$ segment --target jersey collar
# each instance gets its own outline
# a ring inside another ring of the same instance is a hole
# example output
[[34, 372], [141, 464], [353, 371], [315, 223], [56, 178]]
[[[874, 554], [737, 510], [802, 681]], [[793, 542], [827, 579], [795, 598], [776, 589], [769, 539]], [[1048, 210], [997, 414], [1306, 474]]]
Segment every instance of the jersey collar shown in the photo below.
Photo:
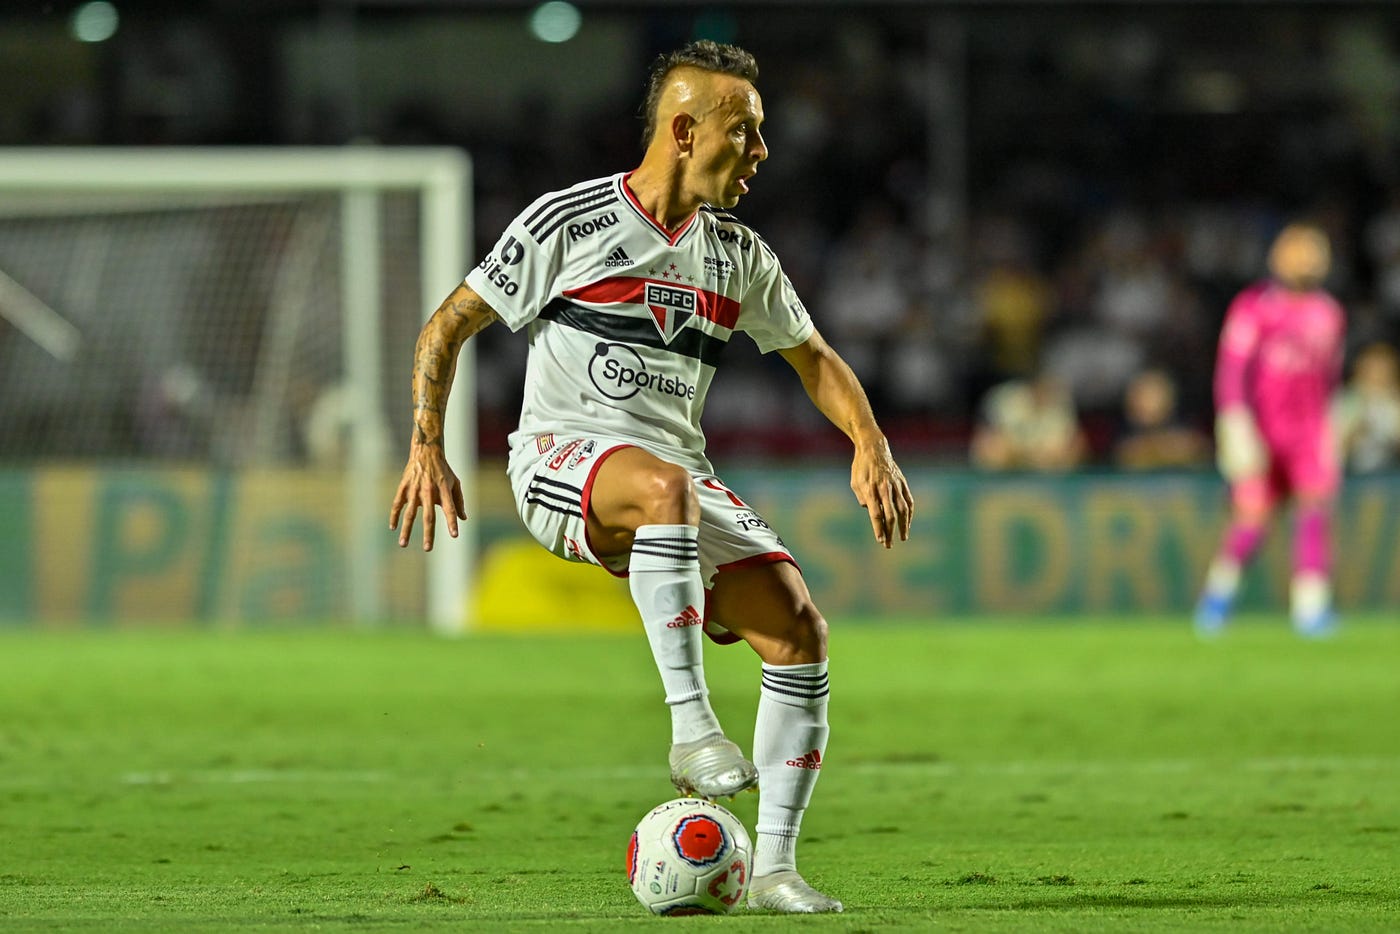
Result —
[[674, 231], [668, 230], [649, 212], [641, 205], [627, 182], [633, 173], [629, 171], [620, 178], [619, 185], [625, 200], [639, 218], [666, 241], [668, 245], [675, 246], [685, 234], [693, 226], [699, 211], [690, 214]]

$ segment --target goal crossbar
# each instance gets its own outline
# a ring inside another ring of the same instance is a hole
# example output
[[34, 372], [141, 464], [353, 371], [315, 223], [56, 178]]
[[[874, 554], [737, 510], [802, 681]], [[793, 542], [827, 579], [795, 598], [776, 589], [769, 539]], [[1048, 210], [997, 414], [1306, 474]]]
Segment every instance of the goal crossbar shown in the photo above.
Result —
[[463, 151], [446, 147], [383, 148], [372, 146], [340, 147], [114, 147], [98, 149], [39, 147], [0, 150], [0, 184], [12, 189], [34, 187], [72, 191], [144, 190], [157, 191], [241, 188], [262, 191], [289, 190], [343, 190], [350, 187], [451, 189], [465, 184], [470, 175], [470, 159]]

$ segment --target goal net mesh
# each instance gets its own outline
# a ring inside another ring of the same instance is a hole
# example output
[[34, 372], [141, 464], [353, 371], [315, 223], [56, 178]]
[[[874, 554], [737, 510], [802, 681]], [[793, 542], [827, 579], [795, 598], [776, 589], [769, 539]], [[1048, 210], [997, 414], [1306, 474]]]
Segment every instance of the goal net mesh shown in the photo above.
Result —
[[[465, 272], [470, 162], [456, 149], [357, 150], [55, 151], [10, 150], [0, 154], [0, 518], [19, 544], [0, 549], [0, 618], [225, 621], [313, 620], [421, 624], [452, 633], [466, 626], [475, 548], [471, 528], [450, 555], [398, 550], [384, 525], [411, 423], [408, 386], [412, 350], [424, 316]], [[448, 452], [466, 484], [474, 477], [473, 366], [463, 354], [458, 413]]]
[[[342, 466], [348, 421], [358, 416], [345, 407], [339, 195], [312, 192], [271, 196], [161, 194], [131, 195], [59, 194], [8, 199], [0, 213], [0, 312], [9, 320], [0, 322], [0, 452], [9, 463], [60, 459], [203, 464], [221, 467]], [[414, 192], [385, 192], [380, 195], [379, 346], [386, 375], [404, 369], [421, 322], [425, 298], [420, 285], [418, 198]], [[380, 414], [392, 437], [407, 437], [404, 380], [385, 379]]]

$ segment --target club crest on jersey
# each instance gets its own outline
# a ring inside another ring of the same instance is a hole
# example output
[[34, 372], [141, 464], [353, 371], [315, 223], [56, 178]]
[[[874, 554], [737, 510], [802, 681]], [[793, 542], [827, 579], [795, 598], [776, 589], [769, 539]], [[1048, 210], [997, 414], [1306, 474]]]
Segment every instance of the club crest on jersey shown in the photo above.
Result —
[[645, 287], [644, 300], [663, 339], [668, 345], [684, 327], [686, 323], [697, 311], [698, 296], [695, 290], [686, 287], [652, 282], [648, 282]]

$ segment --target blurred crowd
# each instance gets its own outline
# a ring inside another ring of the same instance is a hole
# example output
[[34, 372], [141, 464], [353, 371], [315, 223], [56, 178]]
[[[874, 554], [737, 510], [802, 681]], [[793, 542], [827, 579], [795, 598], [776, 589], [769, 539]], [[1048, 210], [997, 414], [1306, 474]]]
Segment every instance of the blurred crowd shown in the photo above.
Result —
[[[1195, 120], [1129, 114], [1128, 91], [1110, 84], [1089, 89], [1069, 114], [1000, 130], [991, 89], [966, 86], [965, 201], [953, 223], [934, 216], [947, 199], [928, 167], [940, 128], [923, 40], [904, 46], [888, 35], [867, 43], [858, 34], [813, 66], [809, 56], [769, 51], [762, 63], [771, 157], [737, 211], [773, 245], [819, 326], [860, 375], [897, 446], [909, 454], [997, 469], [1055, 470], [1094, 464], [1136, 469], [1207, 467], [1213, 459], [1211, 381], [1220, 322], [1234, 293], [1262, 275], [1267, 242], [1288, 219], [1305, 215], [1328, 230], [1337, 259], [1329, 287], [1347, 308], [1349, 325], [1343, 441], [1355, 445], [1352, 467], [1373, 470], [1400, 463], [1394, 348], [1400, 338], [1400, 126], [1377, 143], [1365, 121], [1349, 118], [1323, 91], [1302, 96], [1304, 104], [1266, 121], [1208, 113]], [[735, 349], [713, 388], [706, 426], [712, 445], [727, 451], [774, 456], [837, 451], [841, 442], [794, 398], [802, 391], [781, 365]], [[526, 172], [513, 153], [491, 159], [493, 201], [478, 222], [491, 237], [529, 197], [578, 176], [578, 152], [532, 149]], [[499, 388], [489, 403], [512, 419], [511, 380], [523, 352], [496, 334], [485, 383]], [[621, 120], [578, 127], [600, 172], [630, 166], [635, 154], [602, 141]]]
[[[329, 16], [323, 38], [290, 43], [269, 22], [252, 27], [264, 56], [218, 55], [218, 35], [190, 45], [191, 26], [129, 30], [133, 48], [204, 48], [227, 67], [197, 73], [170, 57], [156, 84], [138, 82], [152, 58], [135, 54], [118, 72], [116, 112], [90, 121], [92, 141], [59, 119], [34, 124], [60, 142], [456, 145], [471, 151], [475, 168], [475, 256], [482, 255], [517, 211], [545, 191], [630, 167], [638, 160], [640, 79], [651, 56], [704, 32], [746, 45], [759, 55], [771, 156], [736, 212], [775, 248], [822, 331], [858, 372], [901, 456], [1006, 469], [1206, 467], [1212, 456], [1211, 377], [1221, 319], [1234, 292], [1262, 275], [1265, 246], [1284, 221], [1304, 215], [1329, 232], [1336, 262], [1329, 286], [1348, 312], [1347, 390], [1338, 407], [1354, 469], [1380, 469], [1400, 462], [1395, 350], [1400, 343], [1400, 16], [1314, 7], [1211, 9], [1209, 31], [1192, 4], [1143, 11], [993, 10], [957, 15], [900, 6], [868, 12], [829, 6], [807, 13], [743, 7], [722, 15], [616, 12], [611, 26], [628, 39], [628, 93], [604, 104], [568, 107], [546, 94], [481, 119], [431, 88], [375, 111], [365, 90], [307, 113], [248, 106], [250, 99], [276, 91], [276, 73], [255, 63], [323, 47], [333, 52], [359, 28], [359, 61], [369, 63], [374, 24]], [[801, 386], [779, 359], [761, 357], [741, 338], [732, 343], [712, 391], [705, 427], [715, 453], [779, 458], [840, 452], [844, 440], [797, 398]], [[525, 346], [501, 327], [482, 334], [478, 384], [483, 452], [498, 452], [516, 417]], [[152, 86], [165, 103], [212, 84], [224, 89], [179, 118], [140, 104], [133, 88]], [[383, 36], [404, 35], [405, 18], [388, 18]]]

